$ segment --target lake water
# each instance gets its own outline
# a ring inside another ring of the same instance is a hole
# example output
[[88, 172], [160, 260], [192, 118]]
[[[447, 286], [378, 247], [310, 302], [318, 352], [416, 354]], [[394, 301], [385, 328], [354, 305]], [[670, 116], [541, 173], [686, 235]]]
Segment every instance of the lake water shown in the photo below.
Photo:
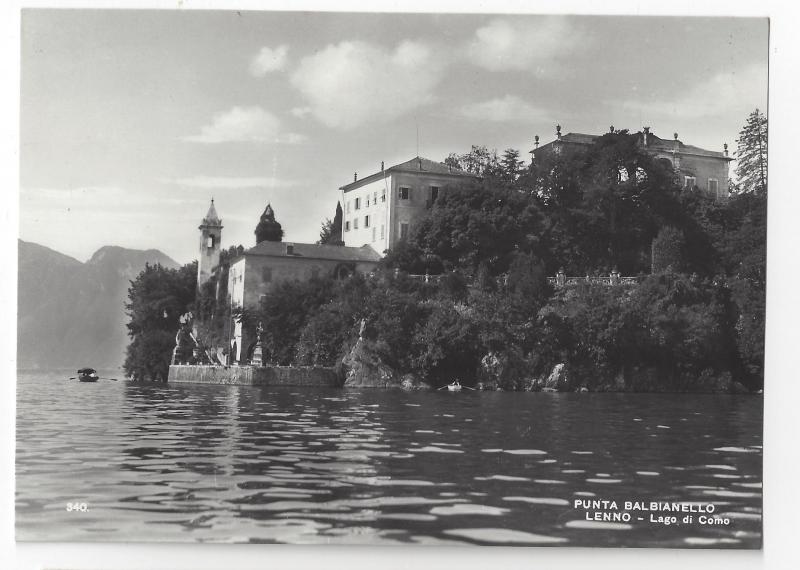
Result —
[[[66, 380], [66, 373], [20, 373], [18, 382], [16, 527], [18, 540], [254, 542], [379, 544], [437, 544], [702, 547], [757, 548], [761, 546], [762, 470], [762, 398], [758, 396], [439, 392], [409, 393], [397, 391], [146, 384], [106, 381], [88, 385]], [[637, 510], [629, 522], [585, 520], [613, 510], [574, 508], [575, 499], [615, 500], [619, 517], [625, 501], [681, 501], [712, 508], [729, 524], [701, 525], [696, 512], [692, 523], [665, 525], [649, 521], [650, 513]]]

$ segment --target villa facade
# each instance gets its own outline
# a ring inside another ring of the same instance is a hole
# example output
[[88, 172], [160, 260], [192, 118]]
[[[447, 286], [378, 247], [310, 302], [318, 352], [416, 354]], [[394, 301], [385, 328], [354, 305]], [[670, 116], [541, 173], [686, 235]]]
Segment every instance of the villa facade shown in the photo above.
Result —
[[450, 186], [477, 178], [476, 175], [418, 156], [408, 161], [385, 169], [382, 162], [380, 171], [361, 179], [354, 176], [354, 182], [341, 187], [343, 209], [342, 240], [346, 246], [370, 246], [379, 253], [384, 253], [399, 241], [407, 237], [416, 222]]
[[[696, 188], [720, 200], [728, 199], [729, 195], [729, 163], [733, 160], [728, 153], [727, 144], [723, 144], [723, 152], [713, 151], [686, 144], [679, 140], [678, 133], [674, 133], [672, 140], [662, 139], [651, 133], [648, 126], [636, 134], [638, 147], [662, 162], [675, 172], [683, 188], [690, 189]], [[590, 146], [602, 135], [574, 133], [561, 134], [561, 125], [556, 127], [556, 139], [539, 147], [537, 134], [534, 149], [530, 151], [534, 161], [548, 153], [558, 153]]]

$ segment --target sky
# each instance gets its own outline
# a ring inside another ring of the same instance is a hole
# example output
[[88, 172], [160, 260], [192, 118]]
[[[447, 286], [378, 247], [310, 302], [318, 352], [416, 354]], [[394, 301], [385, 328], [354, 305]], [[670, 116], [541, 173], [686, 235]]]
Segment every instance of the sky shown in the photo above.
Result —
[[753, 108], [767, 109], [768, 20], [763, 18], [572, 16], [214, 11], [26, 9], [22, 13], [21, 48], [19, 236], [84, 261], [103, 245], [160, 250], [182, 264], [196, 258], [199, 225], [212, 197], [224, 225], [222, 245], [254, 245], [254, 229], [267, 203], [271, 203], [289, 241], [316, 242], [323, 220], [333, 217], [341, 185], [379, 170], [382, 160], [389, 166], [419, 155], [439, 161], [474, 144], [498, 149], [517, 148], [528, 160], [535, 134], [550, 142], [558, 122], [563, 132], [604, 133], [611, 125], [636, 131], [646, 126], [665, 139], [677, 131], [682, 142], [720, 151], [726, 142], [734, 152], [738, 133]]

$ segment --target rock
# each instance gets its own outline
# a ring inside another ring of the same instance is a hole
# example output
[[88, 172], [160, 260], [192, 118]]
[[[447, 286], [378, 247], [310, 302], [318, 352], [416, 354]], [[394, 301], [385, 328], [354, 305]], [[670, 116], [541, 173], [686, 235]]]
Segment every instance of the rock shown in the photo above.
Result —
[[431, 389], [430, 385], [420, 380], [416, 375], [412, 374], [406, 374], [402, 376], [400, 383], [400, 388], [407, 390], [416, 390]]
[[372, 351], [365, 341], [359, 339], [353, 348], [342, 360], [342, 364], [345, 371], [344, 387], [363, 387], [392, 388], [401, 386], [401, 380], [398, 373], [382, 361], [379, 356]]
[[733, 381], [730, 372], [724, 372], [720, 374], [715, 373], [711, 367], [703, 370], [694, 384], [691, 391], [697, 392], [718, 393], [728, 393], [732, 391]]
[[567, 365], [563, 363], [560, 363], [555, 365], [547, 379], [544, 386], [543, 391], [548, 388], [558, 391], [569, 391], [571, 381]]
[[499, 355], [492, 350], [481, 359], [478, 374], [478, 383], [482, 386], [480, 390], [495, 390], [499, 387], [500, 381], [504, 372], [504, 366]]
[[749, 394], [750, 390], [741, 383], [737, 381], [733, 381], [730, 386], [730, 392], [734, 394]]
[[539, 381], [539, 379], [534, 377], [523, 379], [522, 386], [523, 391], [534, 392], [541, 391], [542, 386]]
[[482, 358], [478, 370], [478, 381], [483, 383], [489, 390], [529, 390], [526, 386], [534, 381], [528, 377], [531, 366], [524, 356], [515, 350], [497, 352], [491, 351]]

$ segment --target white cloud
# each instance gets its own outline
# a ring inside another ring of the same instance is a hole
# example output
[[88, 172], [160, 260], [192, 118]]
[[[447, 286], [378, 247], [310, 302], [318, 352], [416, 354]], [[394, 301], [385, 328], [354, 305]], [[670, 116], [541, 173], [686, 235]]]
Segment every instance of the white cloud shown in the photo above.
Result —
[[210, 124], [202, 127], [200, 134], [184, 137], [185, 141], [209, 144], [229, 142], [270, 142], [294, 144], [304, 141], [305, 136], [294, 133], [281, 134], [281, 121], [273, 114], [258, 106], [250, 107], [242, 107], [236, 106], [226, 111], [217, 113], [213, 118]]
[[521, 19], [517, 20], [495, 19], [485, 26], [478, 29], [472, 42], [468, 44], [466, 52], [470, 61], [490, 71], [527, 71], [542, 73], [546, 64], [554, 59], [571, 52], [579, 44], [576, 40], [577, 34], [563, 17], [552, 16], [534, 19]]
[[269, 73], [285, 69], [288, 59], [288, 46], [284, 44], [274, 48], [262, 47], [258, 53], [252, 60], [250, 64], [250, 74], [256, 77], [262, 77]]
[[290, 112], [292, 115], [298, 118], [304, 118], [310, 114], [312, 110], [309, 106], [304, 106], [302, 107], [296, 107], [291, 109]]
[[547, 119], [549, 115], [543, 110], [514, 95], [507, 95], [501, 98], [496, 98], [480, 102], [465, 104], [459, 108], [459, 114], [469, 119], [498, 122], [539, 122]]
[[767, 96], [767, 65], [752, 65], [737, 71], [721, 72], [697, 83], [691, 88], [683, 90], [673, 98], [666, 97], [630, 100], [622, 104], [624, 109], [640, 114], [646, 125], [649, 117], [662, 117], [699, 118], [738, 114], [744, 117], [756, 107], [765, 108]]
[[169, 182], [180, 186], [207, 189], [228, 189], [251, 188], [267, 188], [297, 186], [296, 182], [288, 180], [280, 180], [273, 177], [229, 177], [207, 176], [198, 176], [176, 179]]
[[316, 54], [303, 58], [291, 78], [291, 84], [303, 94], [314, 117], [331, 128], [352, 129], [371, 121], [385, 122], [405, 114], [433, 100], [433, 90], [440, 81], [443, 62], [426, 44], [404, 40], [392, 51], [376, 45], [360, 41], [347, 41], [329, 46]]

